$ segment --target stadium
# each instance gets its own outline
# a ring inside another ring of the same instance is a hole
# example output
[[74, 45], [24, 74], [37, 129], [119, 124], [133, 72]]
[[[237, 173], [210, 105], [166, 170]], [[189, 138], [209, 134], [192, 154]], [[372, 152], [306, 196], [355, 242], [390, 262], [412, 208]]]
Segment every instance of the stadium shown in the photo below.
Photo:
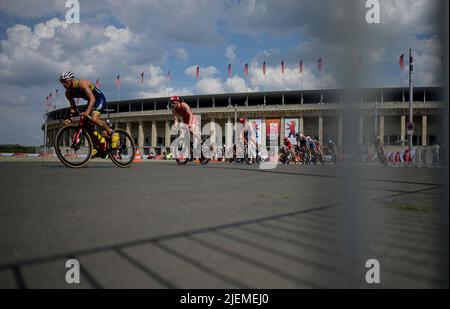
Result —
[[[404, 148], [407, 144], [407, 132], [406, 125], [409, 114], [409, 88], [372, 88], [351, 90], [343, 89], [264, 92], [194, 95], [181, 97], [191, 106], [195, 115], [201, 115], [202, 125], [212, 122], [219, 125], [222, 132], [211, 131], [211, 135], [217, 136], [215, 140], [220, 142], [218, 135], [222, 134], [222, 145], [229, 145], [233, 139], [233, 125], [238, 117], [245, 117], [260, 124], [261, 139], [257, 142], [267, 146], [266, 126], [273, 123], [279, 127], [279, 142], [287, 134], [290, 123], [292, 129], [318, 139], [321, 144], [331, 139], [341, 148], [344, 142], [343, 125], [346, 118], [346, 111], [349, 106], [358, 110], [359, 123], [354, 125], [358, 130], [358, 140], [361, 147], [372, 143], [374, 134], [381, 136], [387, 150], [396, 150]], [[169, 105], [169, 97], [160, 97], [108, 102], [108, 109], [113, 111], [108, 115], [115, 128], [126, 129], [134, 139], [137, 147], [144, 156], [150, 153], [159, 154], [169, 150], [170, 144], [175, 137], [171, 135], [170, 130], [173, 120]], [[413, 93], [414, 123], [413, 146], [427, 146], [441, 144], [444, 105], [441, 87], [415, 87]], [[54, 138], [62, 125], [61, 120], [69, 115], [69, 107], [49, 112], [47, 119], [47, 146], [52, 147]], [[45, 131], [45, 124], [41, 127]]]

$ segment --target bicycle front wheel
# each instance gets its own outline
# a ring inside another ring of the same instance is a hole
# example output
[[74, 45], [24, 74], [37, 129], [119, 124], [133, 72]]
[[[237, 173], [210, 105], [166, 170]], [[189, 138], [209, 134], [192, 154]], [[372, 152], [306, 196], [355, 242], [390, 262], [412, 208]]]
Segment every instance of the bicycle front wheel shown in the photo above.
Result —
[[91, 157], [93, 147], [92, 141], [89, 135], [83, 130], [82, 130], [80, 135], [77, 139], [77, 135], [79, 131], [78, 127], [74, 125], [70, 125], [64, 127], [59, 130], [56, 136], [54, 143], [55, 152], [62, 163], [69, 167], [74, 168], [80, 168], [86, 165], [89, 161]]
[[113, 132], [119, 134], [119, 141], [115, 148], [110, 149], [109, 156], [113, 163], [120, 167], [127, 167], [131, 165], [135, 157], [136, 148], [134, 141], [129, 134], [125, 131], [121, 129], [117, 129]]

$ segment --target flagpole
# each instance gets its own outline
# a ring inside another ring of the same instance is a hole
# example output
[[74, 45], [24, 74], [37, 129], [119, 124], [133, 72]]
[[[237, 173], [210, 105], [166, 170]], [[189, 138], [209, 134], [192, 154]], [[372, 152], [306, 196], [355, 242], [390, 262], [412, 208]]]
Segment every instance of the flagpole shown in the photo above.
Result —
[[301, 87], [303, 91], [304, 89], [304, 76], [302, 71], [301, 76]]
[[265, 93], [266, 89], [266, 74], [264, 74], [264, 90], [263, 90]]
[[47, 150], [47, 124], [48, 114], [48, 110], [44, 115], [45, 124], [44, 139], [44, 154], [46, 155], [48, 151]]
[[[410, 47], [409, 52], [409, 122], [413, 124], [413, 86], [412, 82], [413, 62], [413, 57], [412, 50]], [[408, 138], [409, 150], [412, 151], [412, 146], [413, 130], [410, 130]]]

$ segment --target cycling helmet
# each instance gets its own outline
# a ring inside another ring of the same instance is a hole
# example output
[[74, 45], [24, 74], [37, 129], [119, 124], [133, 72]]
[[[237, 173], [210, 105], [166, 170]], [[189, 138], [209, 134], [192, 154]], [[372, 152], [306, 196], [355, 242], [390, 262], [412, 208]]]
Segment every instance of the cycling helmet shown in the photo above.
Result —
[[176, 105], [176, 104], [180, 102], [181, 101], [179, 97], [177, 96], [172, 96], [170, 99], [172, 107], [173, 109]]
[[243, 124], [246, 122], [246, 119], [243, 117], [239, 119], [239, 122]]
[[73, 80], [75, 76], [74, 77], [74, 73], [69, 70], [65, 70], [63, 71], [59, 74], [59, 78], [60, 82], [62, 82], [68, 80]]
[[284, 141], [287, 142], [289, 140], [288, 137], [284, 137]]
[[299, 138], [300, 136], [300, 132], [297, 132], [295, 135], [296, 138]]

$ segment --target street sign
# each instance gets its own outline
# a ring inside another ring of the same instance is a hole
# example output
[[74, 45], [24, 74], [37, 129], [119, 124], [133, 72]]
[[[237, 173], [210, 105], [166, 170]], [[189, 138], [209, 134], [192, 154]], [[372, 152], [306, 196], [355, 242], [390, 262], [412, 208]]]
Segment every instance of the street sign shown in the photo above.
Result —
[[414, 130], [414, 123], [412, 122], [408, 122], [407, 125], [407, 135], [412, 135]]

